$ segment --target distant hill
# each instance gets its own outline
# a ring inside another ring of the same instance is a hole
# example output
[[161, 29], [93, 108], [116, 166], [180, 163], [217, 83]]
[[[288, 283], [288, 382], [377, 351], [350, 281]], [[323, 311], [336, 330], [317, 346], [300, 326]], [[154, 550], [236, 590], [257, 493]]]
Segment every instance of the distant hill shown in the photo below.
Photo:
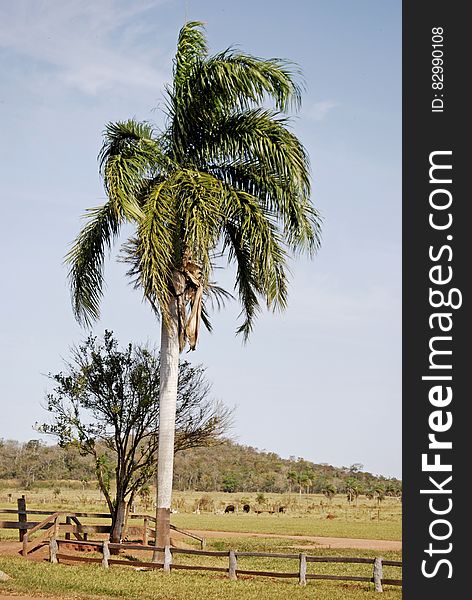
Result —
[[[243, 492], [286, 492], [297, 491], [301, 493], [344, 493], [356, 495], [365, 494], [372, 496], [401, 495], [401, 481], [372, 474], [364, 471], [362, 465], [356, 464], [349, 467], [335, 467], [325, 464], [318, 464], [295, 457], [284, 459], [272, 452], [261, 451], [255, 448], [226, 441], [222, 444], [211, 447], [187, 450], [177, 453], [175, 460], [175, 471], [174, 486], [176, 490]], [[9, 440], [0, 440], [0, 480], [18, 479], [23, 487], [30, 487], [41, 481], [61, 480], [90, 481], [95, 480], [94, 463], [90, 456], [81, 456], [75, 448], [61, 448], [56, 445], [47, 445], [37, 440], [21, 443]]]
[[336, 467], [326, 464], [318, 464], [295, 457], [284, 459], [272, 452], [261, 451], [256, 448], [227, 441], [222, 445], [179, 452], [175, 458], [175, 489], [184, 490], [243, 492], [282, 492], [296, 491], [316, 493], [327, 491], [332, 486], [337, 492], [346, 493], [353, 488], [360, 494], [365, 493], [375, 495], [376, 491], [391, 495], [401, 495], [401, 481], [364, 472], [362, 465], [356, 464], [349, 467]]

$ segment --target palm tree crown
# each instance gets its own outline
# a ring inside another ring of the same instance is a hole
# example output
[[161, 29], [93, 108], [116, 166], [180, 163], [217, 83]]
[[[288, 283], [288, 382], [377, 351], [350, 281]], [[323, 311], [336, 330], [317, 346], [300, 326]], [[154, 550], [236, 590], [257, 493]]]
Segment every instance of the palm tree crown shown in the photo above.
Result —
[[[236, 266], [236, 290], [242, 306], [243, 321], [238, 330], [246, 339], [262, 302], [272, 309], [285, 307], [287, 298], [287, 259], [291, 251], [316, 252], [320, 237], [320, 218], [310, 202], [309, 160], [302, 144], [288, 128], [287, 110], [300, 106], [301, 89], [296, 80], [297, 69], [282, 59], [260, 59], [231, 49], [209, 56], [201, 22], [187, 22], [180, 31], [174, 64], [172, 85], [166, 88], [166, 128], [157, 132], [150, 124], [133, 121], [110, 123], [106, 128], [100, 159], [100, 167], [108, 200], [104, 205], [89, 210], [87, 222], [67, 256], [74, 312], [78, 320], [86, 325], [98, 318], [103, 286], [103, 268], [105, 251], [112, 246], [125, 222], [135, 223], [136, 233], [124, 246], [125, 258], [131, 263], [130, 272], [155, 311], [167, 319], [170, 299], [177, 297], [180, 349], [188, 342], [192, 349], [196, 344], [200, 319], [210, 326], [204, 300], [211, 291], [210, 279], [215, 255], [221, 253]], [[274, 103], [274, 109], [260, 108], [268, 99]]]

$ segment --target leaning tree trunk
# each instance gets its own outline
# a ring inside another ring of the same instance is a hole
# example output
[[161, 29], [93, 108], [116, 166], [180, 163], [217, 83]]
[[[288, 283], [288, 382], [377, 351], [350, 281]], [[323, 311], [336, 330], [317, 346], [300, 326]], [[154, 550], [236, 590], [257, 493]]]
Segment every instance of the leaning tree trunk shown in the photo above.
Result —
[[163, 317], [161, 331], [160, 370], [159, 412], [159, 430], [157, 480], [156, 525], [156, 546], [163, 547], [170, 545], [170, 515], [172, 495], [175, 425], [178, 377], [179, 357], [179, 346], [178, 321], [176, 299], [170, 301], [168, 323]]

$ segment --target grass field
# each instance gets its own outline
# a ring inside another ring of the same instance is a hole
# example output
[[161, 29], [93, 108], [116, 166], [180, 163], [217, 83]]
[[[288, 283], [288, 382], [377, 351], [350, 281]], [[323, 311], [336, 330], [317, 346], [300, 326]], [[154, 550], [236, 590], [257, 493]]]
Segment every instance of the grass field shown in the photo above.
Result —
[[[242, 576], [236, 581], [230, 581], [225, 575], [187, 571], [174, 571], [169, 576], [157, 571], [136, 571], [129, 567], [112, 567], [108, 570], [92, 565], [52, 565], [44, 561], [30, 561], [14, 556], [0, 556], [0, 569], [12, 576], [10, 580], [0, 583], [0, 592], [15, 594], [28, 593], [34, 596], [50, 596], [77, 600], [115, 598], [126, 600], [146, 599], [161, 600], [199, 600], [203, 597], [212, 600], [277, 600], [290, 596], [291, 600], [315, 598], [322, 600], [359, 600], [374, 597], [373, 585], [369, 583], [309, 581], [306, 587], [300, 587], [295, 579], [281, 579]], [[264, 502], [257, 509], [269, 510], [275, 506], [287, 506], [286, 514], [219, 514], [227, 504], [256, 506], [256, 494], [235, 494], [187, 492], [175, 494], [175, 506], [178, 512], [172, 515], [172, 523], [184, 529], [236, 532], [233, 537], [207, 538], [207, 549], [222, 550], [235, 549], [241, 551], [298, 553], [297, 545], [303, 543], [292, 539], [268, 537], [238, 537], [237, 532], [249, 532], [274, 535], [325, 536], [401, 540], [401, 502], [389, 497], [378, 508], [377, 503], [361, 497], [357, 506], [351, 506], [339, 495], [330, 504], [323, 496], [311, 495], [306, 496], [266, 494]], [[32, 509], [107, 512], [106, 506], [96, 490], [63, 485], [48, 489], [19, 490], [13, 486], [0, 488], [0, 508], [15, 508], [17, 496], [26, 494], [28, 508]], [[304, 540], [303, 551], [312, 555], [371, 557], [381, 554], [386, 559], [401, 560], [401, 553], [353, 549], [324, 549]], [[372, 565], [308, 563], [308, 573], [322, 573], [334, 575], [372, 576]], [[267, 558], [239, 557], [238, 568], [297, 572], [298, 561]], [[175, 563], [227, 566], [227, 558], [175, 555]], [[383, 598], [401, 600], [401, 588], [385, 586]], [[384, 567], [384, 578], [401, 578], [401, 568]], [[0, 540], [17, 539], [17, 530], [0, 530]], [[152, 514], [152, 507], [137, 504], [136, 512]], [[194, 512], [195, 506], [202, 505], [211, 504], [211, 510]]]
[[[177, 512], [171, 519], [173, 524], [184, 529], [264, 533], [285, 535], [329, 536], [368, 539], [401, 540], [402, 505], [397, 498], [386, 498], [379, 507], [376, 501], [361, 497], [356, 505], [349, 505], [344, 496], [338, 496], [330, 503], [321, 495], [297, 495], [265, 494], [265, 503], [259, 507], [256, 502], [256, 494], [227, 493], [175, 492], [174, 503]], [[72, 489], [62, 485], [58, 494], [51, 489], [40, 488], [27, 491], [6, 487], [0, 491], [0, 507], [16, 508], [16, 497], [24, 493], [27, 498], [28, 508], [33, 509], [108, 512], [106, 505], [96, 489]], [[287, 506], [286, 514], [242, 514], [216, 514], [229, 504], [241, 505], [246, 503], [264, 510], [279, 506]], [[192, 512], [202, 499], [211, 504], [212, 510], [201, 510], [199, 514]], [[136, 512], [153, 514], [153, 507], [137, 503]], [[0, 539], [11, 538], [14, 532], [0, 529]]]
[[[108, 571], [92, 565], [71, 566], [67, 565], [51, 565], [45, 562], [32, 562], [16, 557], [0, 557], [0, 569], [8, 573], [13, 579], [0, 584], [0, 592], [42, 594], [78, 599], [85, 598], [121, 598], [127, 600], [134, 600], [138, 598], [158, 600], [199, 600], [203, 597], [212, 600], [228, 599], [241, 600], [262, 600], [291, 598], [301, 600], [315, 597], [321, 600], [359, 600], [374, 597], [373, 585], [364, 583], [309, 581], [305, 588], [298, 586], [296, 579], [281, 579], [241, 577], [236, 581], [229, 581], [225, 575], [173, 571], [169, 576], [160, 572], [136, 571], [126, 567], [111, 567]], [[296, 561], [259, 558], [239, 558], [239, 568], [287, 571], [297, 572]], [[243, 551], [266, 551], [279, 552], [290, 551], [286, 541], [276, 540], [235, 539], [230, 541]], [[317, 563], [308, 567], [308, 572], [359, 575], [371, 575], [371, 565], [345, 565]], [[216, 558], [183, 558], [179, 555], [176, 562], [222, 566], [226, 563], [226, 559]], [[401, 600], [401, 588], [385, 586], [383, 598]], [[342, 550], [318, 550], [315, 555], [338, 556], [352, 555], [352, 551]], [[213, 539], [208, 548], [221, 550], [229, 548], [228, 539]], [[384, 577], [399, 578], [400, 570], [392, 567], [384, 567]], [[383, 552], [384, 558], [399, 560], [399, 552]], [[356, 556], [375, 556], [374, 552], [357, 550]]]
[[279, 517], [271, 515], [250, 515], [174, 514], [171, 522], [178, 527], [185, 529], [242, 532], [265, 533], [284, 535], [325, 536], [370, 539], [401, 540], [401, 525], [400, 521], [351, 519], [347, 515], [332, 520], [312, 515], [284, 515]]

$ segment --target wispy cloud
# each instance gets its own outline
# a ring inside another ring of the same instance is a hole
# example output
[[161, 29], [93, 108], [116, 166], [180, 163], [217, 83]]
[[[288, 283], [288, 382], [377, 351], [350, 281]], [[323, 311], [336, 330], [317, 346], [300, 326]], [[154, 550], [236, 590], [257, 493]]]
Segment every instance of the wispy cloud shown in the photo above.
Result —
[[93, 94], [126, 85], [158, 88], [166, 77], [157, 67], [158, 48], [143, 48], [143, 38], [149, 40], [148, 36], [141, 35], [143, 29], [149, 26], [145, 19], [148, 11], [166, 0], [135, 0], [131, 2], [122, 0], [44, 0], [16, 0], [3, 6], [0, 24], [0, 46], [18, 56], [27, 58], [48, 67], [56, 81], [87, 94]]
[[311, 119], [315, 121], [322, 121], [328, 114], [331, 110], [339, 106], [339, 103], [329, 100], [325, 100], [316, 102], [309, 106], [305, 112], [306, 116]]

